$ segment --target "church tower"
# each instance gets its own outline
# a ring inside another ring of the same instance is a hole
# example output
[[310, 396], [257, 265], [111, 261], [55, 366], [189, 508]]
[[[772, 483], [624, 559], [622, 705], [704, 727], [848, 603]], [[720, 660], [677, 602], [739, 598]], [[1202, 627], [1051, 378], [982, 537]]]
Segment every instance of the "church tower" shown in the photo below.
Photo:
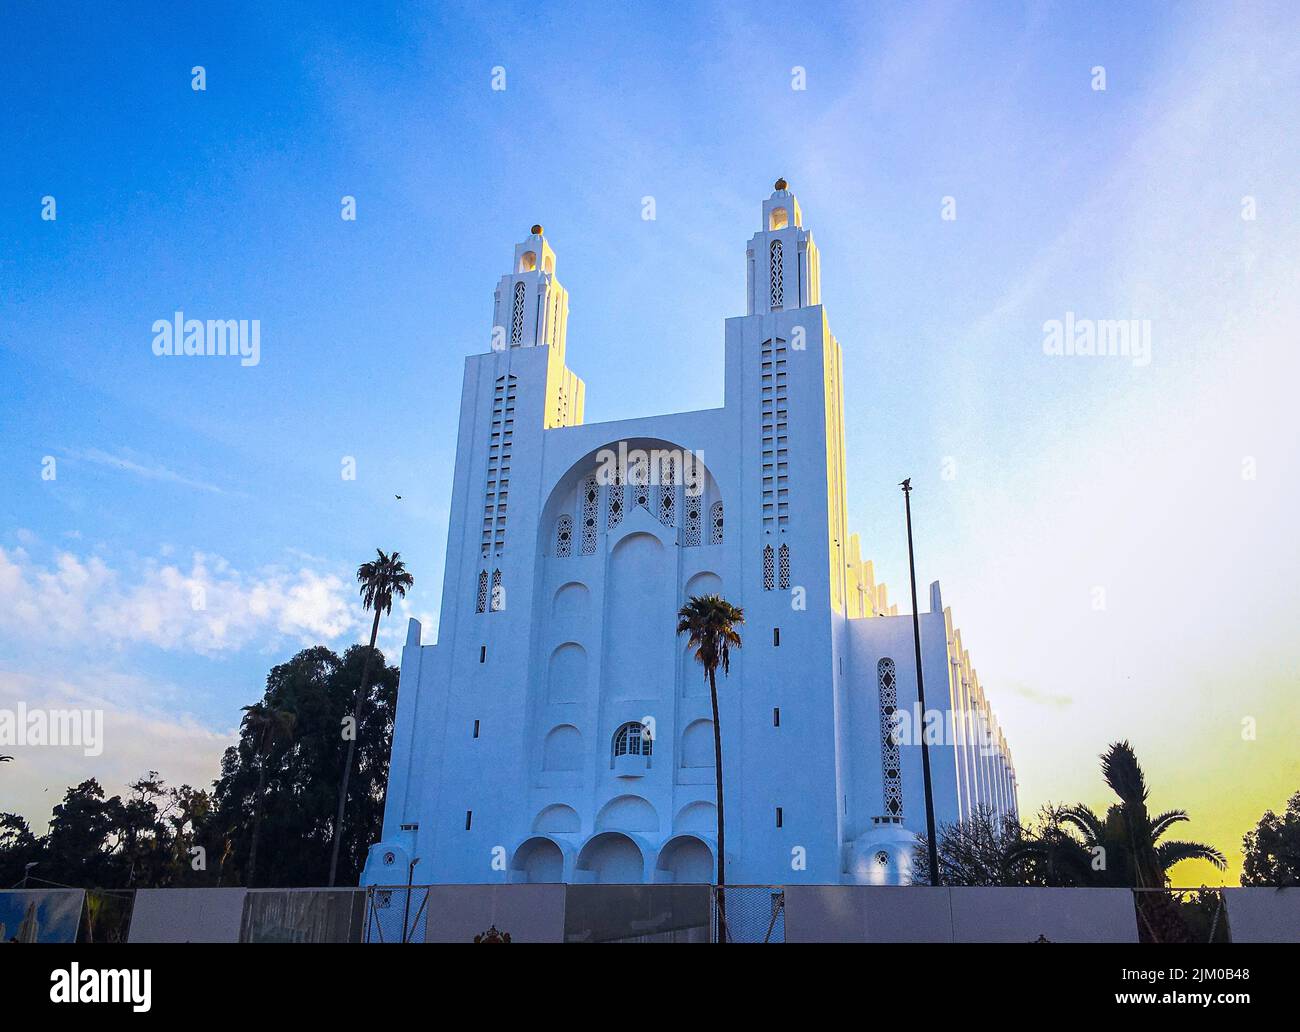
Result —
[[747, 252], [748, 271], [747, 314], [754, 315], [806, 307], [820, 304], [820, 279], [819, 256], [810, 231], [803, 227], [802, 213], [797, 200], [784, 179], [777, 179], [774, 191], [762, 205], [763, 227], [750, 241]]

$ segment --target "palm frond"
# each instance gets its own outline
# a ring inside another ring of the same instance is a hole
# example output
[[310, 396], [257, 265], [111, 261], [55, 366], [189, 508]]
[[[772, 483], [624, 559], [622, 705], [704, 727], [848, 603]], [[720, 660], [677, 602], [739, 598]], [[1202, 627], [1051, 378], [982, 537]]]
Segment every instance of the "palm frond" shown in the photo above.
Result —
[[1162, 869], [1167, 872], [1174, 864], [1191, 859], [1206, 860], [1221, 870], [1226, 869], [1226, 860], [1222, 853], [1213, 847], [1200, 843], [1175, 840], [1159, 844], [1155, 848], [1156, 858]]

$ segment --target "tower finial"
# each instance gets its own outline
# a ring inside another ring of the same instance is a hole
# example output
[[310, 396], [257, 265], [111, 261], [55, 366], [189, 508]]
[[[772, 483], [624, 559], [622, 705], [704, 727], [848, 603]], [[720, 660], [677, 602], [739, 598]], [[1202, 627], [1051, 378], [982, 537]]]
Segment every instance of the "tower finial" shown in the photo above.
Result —
[[788, 184], [785, 178], [778, 178], [774, 185], [775, 190], [779, 191], [783, 191], [788, 188]]
[[543, 228], [541, 224], [534, 224], [531, 228], [531, 234], [535, 236], [541, 236], [543, 233]]

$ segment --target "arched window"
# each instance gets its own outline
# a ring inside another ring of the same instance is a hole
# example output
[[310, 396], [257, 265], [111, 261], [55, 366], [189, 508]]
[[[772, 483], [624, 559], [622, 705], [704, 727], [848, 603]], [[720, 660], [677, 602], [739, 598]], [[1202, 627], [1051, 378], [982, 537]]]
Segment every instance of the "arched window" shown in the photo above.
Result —
[[777, 311], [783, 307], [783, 245], [781, 240], [773, 240], [770, 247], [770, 308]]
[[488, 601], [488, 574], [485, 569], [479, 573], [476, 609], [476, 613], [485, 613]]
[[526, 285], [522, 281], [516, 283], [514, 290], [512, 316], [511, 343], [518, 346], [521, 342], [523, 329]]
[[719, 544], [723, 543], [723, 525], [724, 513], [722, 501], [718, 501], [713, 504], [711, 511], [710, 528], [710, 544]]
[[774, 568], [774, 551], [771, 545], [766, 545], [763, 551], [763, 586], [764, 590], [773, 590], [775, 585]]
[[771, 209], [769, 221], [769, 229], [774, 231], [788, 227], [788, 210], [782, 206]]
[[790, 587], [790, 550], [788, 544], [781, 544], [779, 551], [779, 563], [778, 567], [780, 588], [787, 589]]
[[502, 583], [502, 574], [500, 568], [493, 570], [490, 605], [490, 611], [495, 612], [505, 609], [505, 595]]
[[645, 756], [651, 756], [653, 743], [649, 728], [640, 722], [628, 722], [619, 727], [615, 733], [613, 740], [613, 757], [624, 755]]
[[878, 686], [881, 744], [883, 798], [886, 816], [901, 819], [903, 814], [902, 786], [899, 745], [896, 720], [897, 702], [896, 669], [894, 661], [890, 658], [882, 658], [878, 664]]
[[572, 552], [573, 526], [573, 517], [568, 514], [563, 514], [557, 519], [556, 533], [555, 556], [560, 557], [569, 557]]

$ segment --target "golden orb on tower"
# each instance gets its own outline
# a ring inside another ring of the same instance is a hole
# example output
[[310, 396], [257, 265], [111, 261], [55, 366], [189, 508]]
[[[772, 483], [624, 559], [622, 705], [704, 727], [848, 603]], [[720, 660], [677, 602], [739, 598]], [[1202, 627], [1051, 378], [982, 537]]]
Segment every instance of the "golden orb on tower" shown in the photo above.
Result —
[[541, 236], [543, 232], [543, 228], [541, 224], [534, 224], [531, 228], [532, 235], [537, 236]]
[[775, 190], [780, 191], [786, 190], [789, 186], [785, 178], [778, 178], [775, 183]]

